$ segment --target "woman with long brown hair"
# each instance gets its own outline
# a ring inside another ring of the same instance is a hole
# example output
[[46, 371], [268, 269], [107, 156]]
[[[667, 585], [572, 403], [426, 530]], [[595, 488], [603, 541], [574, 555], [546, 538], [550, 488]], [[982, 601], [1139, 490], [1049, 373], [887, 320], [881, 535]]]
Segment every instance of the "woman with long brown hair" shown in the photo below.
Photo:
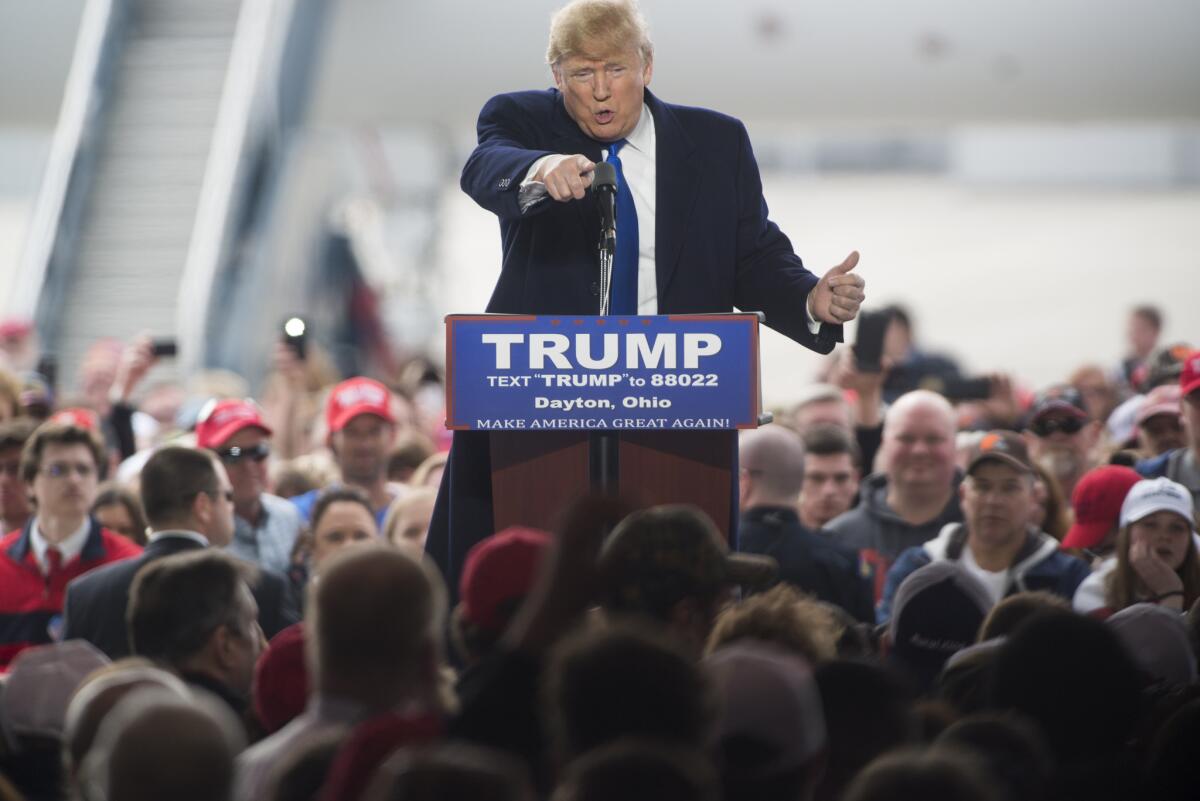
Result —
[[1116, 554], [1081, 584], [1074, 598], [1075, 610], [1105, 617], [1132, 604], [1148, 602], [1181, 612], [1190, 608], [1200, 596], [1200, 554], [1197, 550], [1194, 506], [1190, 491], [1165, 477], [1141, 481], [1132, 487], [1122, 506]]

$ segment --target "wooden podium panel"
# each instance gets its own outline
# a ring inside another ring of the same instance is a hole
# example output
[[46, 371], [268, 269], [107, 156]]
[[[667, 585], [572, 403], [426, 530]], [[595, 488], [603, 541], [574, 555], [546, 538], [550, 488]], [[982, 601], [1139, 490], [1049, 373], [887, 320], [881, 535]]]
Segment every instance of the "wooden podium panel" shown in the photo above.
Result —
[[551, 431], [545, 432], [514, 431], [490, 433], [492, 476], [493, 516], [495, 532], [513, 525], [527, 526], [552, 531], [563, 505], [587, 491], [590, 485], [589, 438], [588, 433]]
[[622, 494], [646, 505], [685, 503], [696, 505], [709, 515], [728, 541], [731, 537], [732, 511], [732, 485], [731, 468], [736, 452], [737, 432], [728, 430], [697, 431], [693, 430], [664, 430], [621, 433], [619, 451], [620, 478], [618, 487]]
[[[732, 465], [738, 432], [726, 430], [700, 431], [662, 431], [622, 432], [618, 438], [619, 478], [615, 490], [640, 508], [661, 504], [686, 503], [695, 505], [708, 514], [728, 541], [732, 533]], [[564, 505], [595, 486], [593, 439], [581, 432], [493, 432], [490, 436], [494, 527], [497, 532], [513, 524], [551, 530]]]

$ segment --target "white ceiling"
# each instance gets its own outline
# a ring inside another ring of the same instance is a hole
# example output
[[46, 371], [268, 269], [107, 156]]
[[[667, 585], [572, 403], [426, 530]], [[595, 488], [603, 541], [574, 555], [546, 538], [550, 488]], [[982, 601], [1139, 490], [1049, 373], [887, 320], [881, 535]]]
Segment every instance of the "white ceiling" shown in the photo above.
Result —
[[[712, 106], [749, 119], [775, 118], [817, 122], [947, 122], [1020, 120], [1175, 119], [1200, 117], [1200, 4], [1194, 0], [844, 0], [760, 0], [743, 4], [710, 0], [643, 0], [657, 55], [652, 89], [674, 102]], [[486, 97], [498, 91], [549, 86], [549, 73], [543, 63], [548, 22], [558, 0], [399, 2], [393, 0], [345, 0], [337, 5], [313, 113], [323, 123], [458, 121], [473, 116]]]
[[[1200, 2], [1185, 0], [845, 0], [761, 0], [744, 4], [706, 0], [643, 0], [657, 50], [653, 88], [671, 101], [714, 106], [743, 117], [829, 123], [932, 123], [976, 121], [1200, 119]], [[312, 116], [323, 125], [359, 124], [462, 123], [494, 92], [549, 85], [543, 60], [547, 22], [558, 0], [336, 0], [332, 5]], [[0, 0], [0, 126], [50, 127], [56, 117], [83, 0]]]

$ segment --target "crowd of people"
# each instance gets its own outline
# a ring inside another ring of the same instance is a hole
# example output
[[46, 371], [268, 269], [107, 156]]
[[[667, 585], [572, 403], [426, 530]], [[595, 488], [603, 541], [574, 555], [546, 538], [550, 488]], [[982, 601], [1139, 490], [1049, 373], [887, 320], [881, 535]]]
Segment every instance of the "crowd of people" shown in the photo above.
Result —
[[[150, 338], [96, 343], [81, 368], [78, 395], [60, 394], [28, 366], [37, 350], [28, 326], [5, 325], [0, 383], [0, 546], [0, 798], [25, 799], [738, 799], [1184, 799], [1200, 788], [1193, 752], [1200, 723], [1200, 566], [1195, 510], [1200, 491], [1200, 352], [1149, 343], [1116, 369], [1082, 368], [1065, 383], [1030, 393], [1009, 377], [990, 376], [988, 398], [956, 403], [928, 386], [955, 377], [957, 366], [915, 348], [909, 316], [896, 312], [882, 371], [858, 371], [850, 347], [834, 352], [823, 379], [771, 424], [741, 435], [738, 455], [740, 524], [729, 540], [695, 507], [632, 508], [616, 497], [569, 499], [556, 531], [511, 528], [479, 541], [457, 576], [443, 576], [422, 549], [446, 456], [437, 371], [421, 359], [388, 380], [330, 377], [317, 348], [305, 361], [281, 344], [259, 403], [236, 375], [154, 382]], [[1145, 307], [1132, 313], [1131, 330], [1159, 317]]]

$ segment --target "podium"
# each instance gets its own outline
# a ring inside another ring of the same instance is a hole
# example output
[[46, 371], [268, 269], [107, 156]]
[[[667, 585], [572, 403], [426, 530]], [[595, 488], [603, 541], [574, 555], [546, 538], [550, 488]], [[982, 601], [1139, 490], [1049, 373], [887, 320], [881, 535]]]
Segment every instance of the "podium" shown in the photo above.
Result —
[[447, 319], [447, 427], [456, 430], [487, 431], [490, 442], [493, 517], [496, 532], [515, 524], [550, 529], [565, 502], [589, 490], [615, 491], [639, 504], [690, 503], [705, 511], [729, 539], [734, 530], [737, 510], [734, 496], [737, 430], [756, 427], [763, 422], [758, 354], [760, 315], [750, 314], [607, 316], [450, 315]]

